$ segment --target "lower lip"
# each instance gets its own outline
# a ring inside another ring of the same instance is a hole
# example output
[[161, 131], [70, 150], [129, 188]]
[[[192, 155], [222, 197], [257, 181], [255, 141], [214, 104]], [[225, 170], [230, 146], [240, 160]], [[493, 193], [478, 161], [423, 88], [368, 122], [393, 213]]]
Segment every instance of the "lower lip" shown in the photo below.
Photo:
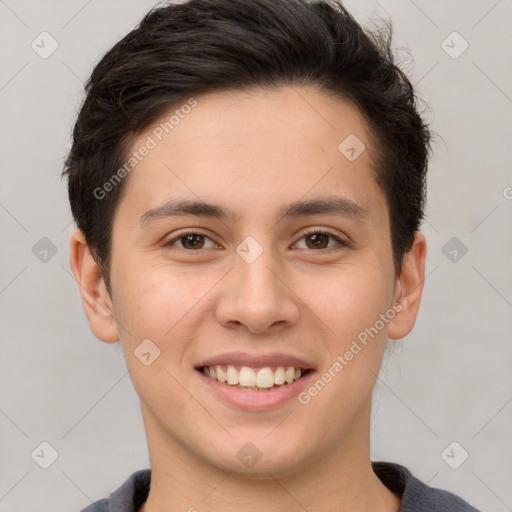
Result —
[[299, 394], [308, 384], [315, 371], [310, 371], [301, 378], [289, 384], [284, 384], [278, 387], [263, 391], [247, 390], [240, 389], [207, 377], [203, 373], [198, 371], [198, 375], [214, 394], [222, 400], [227, 402], [239, 408], [253, 411], [258, 410], [266, 410], [278, 407]]

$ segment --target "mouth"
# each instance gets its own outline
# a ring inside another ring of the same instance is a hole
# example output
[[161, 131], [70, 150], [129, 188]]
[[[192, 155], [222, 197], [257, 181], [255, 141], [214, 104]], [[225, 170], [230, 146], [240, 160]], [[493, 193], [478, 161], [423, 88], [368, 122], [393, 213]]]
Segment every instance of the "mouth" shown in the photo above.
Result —
[[256, 412], [275, 409], [291, 401], [313, 381], [316, 370], [310, 361], [286, 353], [254, 353], [229, 352], [213, 356], [198, 363], [194, 368], [207, 393], [215, 400], [240, 410]]
[[238, 389], [249, 391], [267, 392], [279, 388], [288, 386], [301, 379], [313, 371], [312, 369], [285, 365], [286, 366], [271, 366], [257, 367], [234, 365], [210, 365], [208, 366], [201, 366], [195, 369], [202, 373], [205, 377], [222, 384]]
[[207, 393], [214, 400], [239, 410], [254, 412], [270, 411], [290, 403], [306, 388], [312, 384], [316, 370], [312, 363], [304, 359], [283, 353], [262, 354], [234, 352], [230, 352], [211, 357], [194, 366], [195, 372]]

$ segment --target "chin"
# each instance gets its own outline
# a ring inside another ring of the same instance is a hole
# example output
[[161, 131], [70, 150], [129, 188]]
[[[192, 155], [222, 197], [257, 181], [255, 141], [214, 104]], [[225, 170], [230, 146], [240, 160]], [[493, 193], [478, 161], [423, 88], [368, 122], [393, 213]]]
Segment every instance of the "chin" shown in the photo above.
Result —
[[296, 473], [303, 463], [306, 453], [297, 451], [297, 445], [304, 445], [297, 442], [291, 442], [284, 444], [281, 438], [272, 439], [272, 433], [269, 437], [269, 430], [265, 429], [265, 432], [254, 433], [241, 436], [236, 436], [228, 441], [227, 445], [223, 447], [217, 446], [216, 454], [209, 454], [210, 463], [223, 470], [245, 477], [258, 480], [268, 480], [269, 474], [275, 477], [284, 477]]

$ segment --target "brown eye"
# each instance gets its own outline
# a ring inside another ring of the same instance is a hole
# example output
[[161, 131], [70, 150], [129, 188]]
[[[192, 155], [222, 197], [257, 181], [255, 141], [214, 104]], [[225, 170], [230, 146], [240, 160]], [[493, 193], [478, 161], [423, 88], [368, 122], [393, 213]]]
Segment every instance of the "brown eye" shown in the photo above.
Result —
[[203, 247], [204, 243], [204, 239], [203, 235], [194, 234], [190, 234], [179, 238], [182, 242], [184, 248], [189, 249], [199, 249]]
[[[299, 249], [311, 249], [322, 250], [335, 249], [337, 245], [339, 247], [337, 248], [349, 246], [341, 238], [329, 232], [324, 232], [320, 230], [316, 230], [305, 233], [301, 239], [297, 243]], [[305, 242], [305, 247], [300, 245], [303, 239]]]
[[174, 238], [168, 242], [164, 244], [166, 248], [167, 247], [176, 246], [179, 248], [191, 251], [200, 250], [206, 248], [207, 241], [210, 241], [210, 247], [214, 247], [215, 243], [211, 239], [205, 235], [199, 233], [193, 232], [184, 233]]
[[306, 242], [309, 248], [323, 249], [326, 248], [329, 241], [329, 236], [324, 233], [313, 233], [305, 237], [306, 241], [310, 241], [311, 243]]

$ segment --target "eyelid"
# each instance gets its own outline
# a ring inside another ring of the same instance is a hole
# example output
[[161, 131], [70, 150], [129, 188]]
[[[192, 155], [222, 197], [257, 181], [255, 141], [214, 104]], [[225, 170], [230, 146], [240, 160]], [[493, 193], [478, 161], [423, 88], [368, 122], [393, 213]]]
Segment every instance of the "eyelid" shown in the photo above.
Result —
[[294, 244], [296, 244], [305, 237], [309, 235], [319, 233], [328, 235], [332, 239], [336, 241], [339, 247], [332, 247], [324, 249], [315, 250], [313, 249], [308, 252], [317, 252], [321, 253], [324, 252], [328, 252], [332, 250], [335, 250], [340, 247], [351, 247], [351, 243], [335, 233], [328, 229], [319, 227], [313, 227], [309, 228], [305, 228], [305, 231], [302, 231], [300, 236]]
[[[220, 245], [208, 234], [204, 232], [202, 232], [200, 228], [195, 229], [189, 229], [185, 231], [180, 232], [167, 241], [166, 240], [163, 244], [164, 247], [170, 247], [182, 238], [188, 235], [199, 235], [209, 239], [216, 245]], [[195, 250], [185, 249], [178, 247], [178, 249], [189, 252], [199, 252], [204, 249], [199, 249]]]
[[[328, 235], [329, 237], [337, 242], [338, 246], [345, 247], [351, 247], [351, 243], [340, 236], [327, 229], [319, 227], [310, 227], [301, 232], [299, 238], [295, 241], [293, 245], [297, 244], [301, 240], [308, 235], [320, 233]], [[189, 229], [188, 231], [184, 231], [177, 234], [163, 244], [164, 247], [170, 247], [180, 239], [188, 235], [199, 235], [209, 239], [215, 244], [220, 246], [209, 234], [202, 232], [200, 228], [196, 229]], [[324, 249], [302, 249], [310, 252], [326, 252], [337, 249], [337, 246]], [[178, 247], [178, 248], [188, 252], [200, 252], [203, 250], [209, 248], [193, 249], [185, 249]]]

